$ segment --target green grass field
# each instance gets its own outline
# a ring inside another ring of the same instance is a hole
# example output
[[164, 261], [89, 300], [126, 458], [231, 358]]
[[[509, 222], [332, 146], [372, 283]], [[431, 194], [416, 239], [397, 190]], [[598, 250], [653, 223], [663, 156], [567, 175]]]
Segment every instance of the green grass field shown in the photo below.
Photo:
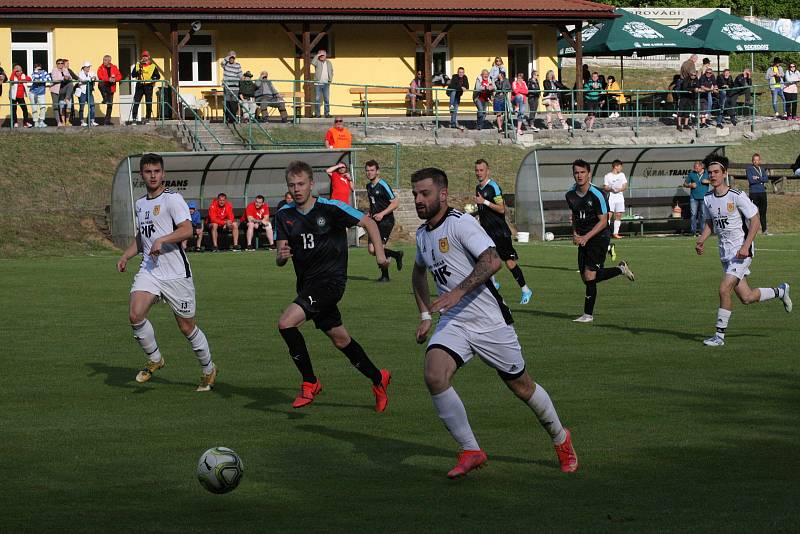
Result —
[[[720, 269], [714, 245], [703, 258], [694, 256], [691, 238], [623, 240], [617, 248], [638, 275], [635, 284], [620, 278], [601, 284], [593, 326], [571, 323], [582, 311], [583, 287], [575, 270], [575, 248], [565, 242], [520, 245], [521, 264], [536, 295], [530, 305], [520, 307], [518, 290], [507, 270], [500, 271], [501, 291], [511, 305], [531, 374], [551, 393], [564, 423], [571, 428], [582, 468], [574, 475], [562, 475], [547, 437], [528, 408], [515, 399], [490, 369], [476, 360], [457, 374], [455, 385], [467, 407], [477, 437], [489, 455], [490, 466], [456, 482], [444, 477], [455, 461], [456, 446], [436, 416], [422, 379], [423, 348], [413, 342], [417, 315], [406, 270], [389, 284], [376, 286], [377, 269], [364, 249], [351, 251], [349, 287], [341, 306], [346, 325], [376, 361], [394, 373], [387, 413], [375, 414], [369, 385], [311, 324], [303, 328], [324, 392], [315, 403], [299, 411], [289, 407], [301, 381], [275, 328], [280, 311], [294, 297], [292, 268], [277, 269], [271, 253], [191, 255], [198, 294], [198, 322], [208, 335], [220, 373], [214, 393], [194, 393], [200, 369], [165, 305], [150, 313], [167, 366], [144, 386], [133, 380], [145, 357], [132, 338], [127, 318], [127, 294], [134, 273], [116, 274], [114, 255], [0, 261], [0, 304], [5, 311], [0, 328], [5, 372], [0, 417], [7, 470], [3, 493], [2, 531], [159, 532], [401, 531], [405, 532], [620, 531], [792, 531], [797, 525], [800, 425], [800, 364], [797, 357], [797, 314], [787, 315], [778, 301], [745, 307], [737, 302], [724, 349], [705, 348], [700, 342], [713, 332]], [[215, 444], [234, 448], [243, 458], [246, 476], [238, 490], [222, 497], [205, 492], [194, 477], [199, 454]], [[796, 235], [760, 238], [751, 282], [755, 287], [787, 280], [800, 290], [796, 275], [800, 250]]]

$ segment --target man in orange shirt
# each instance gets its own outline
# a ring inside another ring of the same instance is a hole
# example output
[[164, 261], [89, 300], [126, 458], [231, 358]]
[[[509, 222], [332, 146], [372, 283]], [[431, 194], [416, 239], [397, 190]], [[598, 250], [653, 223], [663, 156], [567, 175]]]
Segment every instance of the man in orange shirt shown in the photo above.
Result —
[[325, 138], [326, 147], [330, 149], [349, 148], [352, 146], [352, 135], [348, 129], [343, 126], [343, 118], [340, 116], [336, 116], [334, 122], [334, 126], [327, 131]]
[[351, 193], [354, 189], [354, 186], [352, 178], [345, 163], [341, 162], [326, 169], [326, 173], [330, 176], [331, 185], [330, 200], [338, 200], [346, 204], [350, 205]]
[[226, 231], [230, 231], [233, 238], [233, 251], [242, 251], [237, 242], [239, 238], [238, 223], [234, 217], [232, 205], [227, 200], [227, 195], [224, 193], [218, 193], [216, 201], [209, 206], [208, 214], [210, 230], [213, 247], [212, 252], [219, 252], [218, 241], [218, 231], [220, 228]]
[[247, 224], [246, 236], [247, 242], [246, 251], [255, 251], [255, 247], [251, 244], [255, 232], [260, 228], [264, 229], [268, 239], [270, 248], [273, 248], [274, 239], [273, 234], [273, 230], [270, 221], [270, 213], [268, 204], [265, 203], [265, 199], [263, 195], [258, 195], [253, 202], [247, 205], [243, 219]]

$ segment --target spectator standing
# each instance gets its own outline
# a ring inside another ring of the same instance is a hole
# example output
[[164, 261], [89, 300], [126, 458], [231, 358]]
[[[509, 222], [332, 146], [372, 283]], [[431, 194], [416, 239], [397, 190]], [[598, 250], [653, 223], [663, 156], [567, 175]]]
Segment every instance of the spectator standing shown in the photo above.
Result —
[[238, 222], [234, 217], [232, 205], [228, 202], [226, 193], [219, 193], [215, 202], [210, 205], [208, 212], [210, 231], [212, 240], [213, 252], [219, 252], [218, 237], [218, 233], [220, 229], [228, 231], [232, 234], [233, 246], [233, 251], [242, 251], [238, 244], [239, 233]]
[[406, 116], [415, 116], [417, 112], [416, 104], [418, 99], [424, 99], [424, 94], [422, 90], [425, 85], [424, 80], [420, 71], [417, 71], [415, 78], [409, 83], [409, 89], [406, 95], [406, 102], [408, 103], [406, 111]]
[[712, 105], [711, 95], [717, 91], [716, 80], [712, 71], [709, 67], [699, 81], [699, 85], [697, 92], [701, 94], [700, 99], [700, 128], [707, 128], [708, 126], [707, 122], [710, 116]]
[[586, 129], [587, 132], [594, 132], [593, 128], [595, 123], [596, 117], [599, 107], [600, 96], [603, 90], [601, 82], [599, 80], [599, 73], [595, 71], [591, 73], [591, 79], [583, 85], [584, 93], [584, 103], [587, 110]]
[[255, 120], [257, 107], [255, 99], [256, 86], [251, 72], [247, 70], [244, 74], [239, 86], [239, 98], [242, 109], [242, 114], [246, 122], [250, 122], [251, 118]]
[[224, 90], [225, 118], [226, 123], [235, 123], [238, 115], [239, 85], [243, 75], [243, 70], [241, 64], [236, 61], [237, 56], [236, 52], [231, 50], [222, 62]]
[[246, 208], [244, 218], [247, 225], [246, 236], [247, 243], [246, 248], [247, 251], [256, 251], [252, 241], [255, 233], [260, 229], [264, 229], [267, 236], [270, 248], [273, 248], [274, 244], [273, 228], [270, 222], [270, 214], [269, 207], [263, 195], [257, 195], [253, 202], [249, 203]]
[[334, 69], [332, 63], [328, 58], [326, 50], [322, 49], [312, 58], [312, 64], [315, 68], [315, 92], [314, 117], [320, 117], [320, 105], [324, 102], [324, 114], [325, 118], [330, 118], [330, 85], [333, 81], [334, 73]]
[[[779, 57], [775, 57], [771, 67], [766, 70], [765, 78], [769, 85], [772, 96], [772, 103], [776, 119], [785, 118], [785, 96], [783, 90], [784, 76], [784, 72], [781, 65], [782, 61]], [[781, 102], [780, 112], [778, 105], [779, 99]]]
[[465, 74], [465, 68], [459, 67], [456, 75], [449, 82], [446, 92], [449, 98], [450, 116], [450, 127], [463, 131], [465, 129], [458, 124], [458, 109], [464, 92], [469, 90], [469, 81]]
[[153, 91], [155, 82], [161, 79], [159, 71], [154, 62], [152, 62], [149, 52], [146, 50], [142, 52], [140, 61], [135, 64], [131, 74], [132, 79], [137, 80], [134, 95], [134, 103], [131, 109], [131, 122], [136, 121], [139, 125], [143, 122], [137, 118], [140, 102], [145, 98], [145, 123], [151, 119], [152, 115]]
[[349, 172], [346, 164], [342, 162], [328, 168], [324, 171], [330, 176], [330, 200], [337, 200], [349, 205], [351, 204], [351, 194], [354, 189], [354, 185], [352, 177]]
[[[16, 127], [23, 127], [28, 128], [32, 126], [30, 122], [28, 111], [25, 98], [27, 94], [26, 82], [30, 82], [31, 78], [24, 73], [21, 65], [14, 65], [10, 79], [11, 84], [10, 89], [12, 112], [12, 124]], [[22, 111], [23, 119], [18, 122], [17, 117], [17, 111], [18, 107]]]
[[64, 118], [63, 122], [65, 125], [70, 124], [74, 124], [74, 105], [73, 98], [78, 78], [77, 74], [71, 70], [69, 59], [64, 58], [62, 71], [63, 77], [60, 88], [59, 99], [59, 104]]
[[608, 76], [607, 95], [609, 118], [619, 118], [620, 114], [619, 112], [627, 103], [626, 97], [622, 91], [620, 84], [617, 82], [614, 76]]
[[4, 69], [0, 65], [0, 96], [2, 96], [3, 92], [3, 85], [7, 80], [7, 76]]
[[32, 81], [29, 93], [30, 94], [31, 112], [35, 127], [40, 128], [46, 127], [45, 121], [47, 108], [46, 97], [48, 82], [51, 82], [51, 78], [48, 72], [43, 69], [41, 64], [36, 63], [31, 78]]
[[496, 84], [496, 83], [499, 78], [500, 73], [503, 73], [507, 80], [508, 74], [502, 58], [498, 57], [495, 57], [493, 65], [489, 71], [489, 77], [492, 82]]
[[98, 86], [102, 99], [102, 103], [106, 105], [103, 124], [107, 125], [111, 125], [111, 117], [114, 97], [118, 83], [123, 77], [118, 67], [112, 63], [112, 59], [110, 55], [104, 55], [102, 63], [97, 72]]
[[[189, 210], [192, 227], [192, 234], [195, 239], [195, 244], [193, 248], [194, 252], [200, 252], [202, 248], [203, 226], [203, 222], [201, 214], [197, 209], [197, 205], [195, 201], [190, 201], [187, 203]], [[182, 243], [184, 249], [187, 249], [188, 239]]]
[[547, 130], [552, 129], [552, 118], [551, 114], [555, 112], [564, 129], [568, 130], [571, 129], [561, 112], [559, 91], [567, 88], [555, 78], [555, 74], [553, 70], [549, 70], [546, 74], [546, 78], [543, 84], [543, 103], [546, 109], [546, 118]]
[[688, 79], [693, 74], [697, 73], [696, 65], [698, 58], [697, 54], [693, 54], [680, 66], [680, 77], [683, 79]]
[[582, 67], [582, 85], [590, 81], [591, 79], [591, 72], [589, 67], [588, 64], [583, 64]]
[[541, 94], [541, 89], [537, 71], [533, 70], [527, 82], [528, 90], [527, 94], [528, 108], [527, 124], [529, 129], [534, 132], [538, 132], [539, 130], [535, 125], [535, 120]]
[[477, 109], [477, 130], [482, 130], [485, 117], [488, 106], [495, 88], [495, 84], [490, 78], [488, 69], [483, 69], [477, 78], [474, 87], [474, 96], [473, 100]]
[[708, 176], [702, 161], [696, 161], [693, 166], [693, 170], [689, 172], [682, 186], [690, 190], [690, 208], [691, 220], [690, 224], [691, 232], [694, 236], [699, 236], [700, 232], [704, 225], [703, 205], [704, 197], [708, 191], [709, 185], [709, 181]]
[[691, 73], [688, 78], [679, 80], [679, 93], [680, 95], [678, 107], [678, 116], [677, 127], [678, 131], [690, 128], [690, 116], [693, 110], [697, 112], [696, 103], [696, 95], [699, 87], [699, 83], [696, 73]]
[[51, 98], [54, 115], [56, 119], [56, 126], [59, 127], [63, 125], [63, 120], [60, 103], [60, 92], [61, 82], [63, 79], [63, 68], [64, 60], [60, 58], [57, 59], [55, 68], [51, 71], [50, 76], [52, 83], [49, 90]]
[[277, 107], [283, 124], [288, 121], [288, 116], [283, 98], [274, 86], [273, 82], [269, 80], [267, 71], [262, 71], [258, 80], [255, 81], [256, 88], [255, 95], [256, 102], [260, 110], [262, 122], [268, 122], [268, 107]]
[[[91, 63], [87, 59], [78, 74], [78, 78], [80, 82], [74, 94], [78, 97], [79, 103], [79, 115], [80, 125], [84, 127], [89, 125], [94, 126], [100, 126], [95, 120], [95, 109], [93, 93], [94, 87], [97, 77], [95, 73], [91, 71]], [[83, 119], [84, 105], [88, 105], [87, 123]]]
[[768, 171], [761, 167], [761, 159], [760, 154], [756, 153], [752, 155], [752, 165], [746, 169], [746, 175], [749, 186], [749, 198], [758, 209], [761, 228], [764, 235], [769, 235], [767, 224], [767, 210], [768, 204], [766, 186], [769, 181]]
[[524, 73], [518, 73], [516, 78], [511, 85], [511, 91], [512, 101], [517, 119], [517, 135], [522, 135], [522, 128], [526, 113], [528, 88]]
[[329, 129], [326, 133], [325, 142], [326, 147], [330, 149], [349, 148], [352, 146], [352, 135], [348, 128], [345, 127], [343, 121], [343, 117], [339, 116], [334, 118], [334, 126]]
[[790, 63], [788, 69], [784, 74], [784, 85], [783, 89], [787, 110], [787, 120], [798, 120], [797, 111], [798, 85], [800, 85], [800, 71], [798, 71], [795, 63]]
[[503, 129], [503, 122], [506, 111], [506, 102], [511, 92], [511, 83], [507, 80], [505, 72], [501, 71], [495, 83], [495, 91], [493, 97], [493, 110], [496, 114], [497, 130], [502, 133]]
[[735, 106], [729, 101], [736, 98], [731, 94], [735, 87], [735, 81], [730, 72], [730, 69], [724, 69], [722, 73], [717, 77], [716, 84], [719, 91], [719, 109], [717, 119], [717, 128], [723, 128], [724, 118], [727, 113], [729, 117], [731, 124], [735, 126], [737, 122], [735, 114]]

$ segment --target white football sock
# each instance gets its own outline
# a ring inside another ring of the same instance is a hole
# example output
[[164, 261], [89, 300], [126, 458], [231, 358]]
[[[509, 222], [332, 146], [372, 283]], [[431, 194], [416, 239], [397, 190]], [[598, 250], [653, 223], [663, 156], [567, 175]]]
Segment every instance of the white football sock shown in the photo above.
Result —
[[450, 388], [438, 394], [431, 396], [434, 406], [437, 411], [439, 416], [453, 437], [459, 444], [463, 450], [481, 450], [469, 424], [465, 408], [460, 398], [453, 387]]
[[724, 339], [727, 326], [732, 312], [722, 308], [718, 308], [718, 315], [716, 325], [717, 336]]
[[154, 330], [149, 320], [145, 319], [144, 321], [138, 324], [132, 325], [133, 333], [134, 337], [148, 356], [150, 361], [157, 362], [162, 359], [155, 337]]
[[528, 406], [533, 410], [543, 428], [549, 433], [554, 444], [558, 445], [563, 443], [566, 438], [566, 434], [561, 423], [551, 399], [548, 393], [538, 384], [534, 383], [535, 389], [533, 395], [527, 402]]
[[760, 295], [759, 302], [764, 301], [776, 298], [778, 295], [778, 290], [771, 288], [759, 288]]
[[621, 221], [619, 220], [615, 220], [613, 224], [613, 232], [614, 234], [618, 234], [621, 226]]
[[196, 326], [190, 335], [186, 336], [191, 345], [202, 368], [204, 374], [210, 374], [214, 368], [209, 345], [206, 337], [203, 332]]

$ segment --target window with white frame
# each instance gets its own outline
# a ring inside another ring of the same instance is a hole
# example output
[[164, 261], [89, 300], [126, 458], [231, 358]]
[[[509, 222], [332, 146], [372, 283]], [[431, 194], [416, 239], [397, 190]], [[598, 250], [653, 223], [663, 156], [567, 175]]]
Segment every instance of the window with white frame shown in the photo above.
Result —
[[12, 67], [17, 64], [21, 65], [25, 73], [30, 74], [33, 70], [33, 64], [41, 64], [43, 69], [49, 70], [53, 67], [52, 48], [52, 33], [48, 31], [22, 30], [12, 30], [11, 35], [11, 51]]
[[[217, 74], [216, 63], [216, 55], [213, 36], [209, 34], [202, 34], [194, 33], [189, 40], [179, 51], [179, 81], [182, 86], [195, 86], [216, 85]], [[184, 39], [185, 35], [178, 35], [179, 43]]]
[[[445, 36], [432, 51], [431, 58], [432, 59], [431, 70], [433, 76], [444, 74], [448, 76], [452, 75], [450, 62], [450, 58], [448, 36]], [[424, 47], [417, 47], [415, 58], [415, 69], [424, 73]], [[418, 31], [418, 36], [421, 42], [424, 38], [424, 33]], [[437, 39], [438, 33], [432, 33], [432, 40]]]

